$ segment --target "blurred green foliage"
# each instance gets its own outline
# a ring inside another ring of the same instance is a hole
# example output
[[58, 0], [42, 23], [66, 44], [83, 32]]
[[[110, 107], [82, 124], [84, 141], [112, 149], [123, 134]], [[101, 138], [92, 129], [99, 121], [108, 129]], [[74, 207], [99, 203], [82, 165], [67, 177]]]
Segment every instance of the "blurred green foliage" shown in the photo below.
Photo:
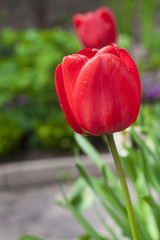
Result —
[[126, 48], [124, 49], [129, 50], [131, 47], [133, 43], [133, 37], [129, 36], [131, 35], [123, 34], [124, 33], [120, 34], [119, 33], [118, 46], [120, 48]]
[[17, 124], [13, 122], [8, 120], [8, 119], [1, 115], [0, 116], [0, 144], [0, 156], [4, 156], [8, 154], [10, 154], [16, 151], [19, 145], [22, 138], [22, 130]]
[[104, 0], [105, 4], [111, 8], [114, 12], [117, 19], [117, 23], [119, 32], [136, 38], [135, 41], [137, 40], [141, 42], [147, 53], [147, 58], [143, 61], [138, 63], [138, 67], [140, 71], [153, 70], [160, 68], [160, 57], [159, 59], [160, 51], [160, 33], [159, 28], [157, 28], [159, 20], [157, 20], [160, 9], [160, 0], [124, 0], [118, 1]]
[[146, 104], [141, 105], [141, 107], [139, 115], [135, 123], [135, 125], [143, 126], [143, 128], [147, 129], [149, 133], [149, 129], [150, 130], [152, 125], [154, 125], [156, 119], [160, 119], [160, 101], [158, 101], [153, 104]]
[[150, 33], [150, 31], [154, 29], [156, 18], [160, 9], [160, 1], [158, 0], [129, 0], [114, 1], [110, 0], [104, 0], [104, 3], [110, 8], [114, 11], [117, 21], [118, 28], [120, 33], [123, 33], [131, 35], [136, 32], [141, 32], [142, 36], [144, 34]]
[[137, 3], [139, 1], [133, 0], [126, 0], [116, 1], [108, 0], [104, 0], [104, 2], [107, 6], [113, 10], [117, 20], [118, 29], [120, 33], [124, 33], [127, 34], [132, 35], [133, 31], [134, 22], [136, 13]]
[[[64, 122], [65, 120], [64, 115], [60, 115], [60, 106], [54, 87], [54, 74], [56, 66], [61, 62], [64, 56], [79, 51], [80, 46], [74, 34], [60, 29], [46, 30], [41, 31], [37, 30], [18, 31], [9, 29], [4, 29], [0, 34], [0, 98], [0, 107], [1, 115], [11, 122], [16, 123], [21, 129], [22, 133], [25, 138], [26, 147], [36, 148], [43, 145], [48, 148], [57, 151], [60, 146], [66, 150], [71, 148], [72, 133], [68, 129], [69, 127]], [[49, 143], [56, 133], [54, 133], [58, 123], [58, 129], [62, 128], [65, 134], [50, 143]], [[10, 129], [6, 127], [5, 129], [6, 133], [4, 134], [10, 134]], [[66, 139], [63, 146], [62, 139], [65, 135]], [[0, 150], [0, 156], [3, 151], [7, 154], [7, 147], [6, 150]], [[0, 148], [4, 147], [3, 140]]]
[[42, 144], [49, 149], [54, 149], [56, 153], [57, 152], [60, 152], [61, 150], [65, 151], [66, 150], [74, 150], [74, 144], [75, 144], [72, 130], [68, 125], [62, 115], [60, 115], [60, 116], [44, 124], [45, 123], [38, 123], [36, 129], [37, 134]]

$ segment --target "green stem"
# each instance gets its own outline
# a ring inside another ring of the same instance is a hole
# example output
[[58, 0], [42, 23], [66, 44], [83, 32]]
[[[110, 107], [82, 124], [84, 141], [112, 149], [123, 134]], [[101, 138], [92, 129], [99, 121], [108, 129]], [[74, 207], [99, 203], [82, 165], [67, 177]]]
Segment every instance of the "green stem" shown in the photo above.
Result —
[[120, 181], [123, 193], [125, 199], [128, 216], [132, 233], [133, 237], [133, 240], [139, 240], [138, 232], [136, 223], [133, 211], [133, 209], [129, 193], [125, 177], [124, 173], [120, 160], [117, 150], [112, 133], [111, 135], [107, 135], [107, 138], [109, 145], [114, 161], [118, 174]]

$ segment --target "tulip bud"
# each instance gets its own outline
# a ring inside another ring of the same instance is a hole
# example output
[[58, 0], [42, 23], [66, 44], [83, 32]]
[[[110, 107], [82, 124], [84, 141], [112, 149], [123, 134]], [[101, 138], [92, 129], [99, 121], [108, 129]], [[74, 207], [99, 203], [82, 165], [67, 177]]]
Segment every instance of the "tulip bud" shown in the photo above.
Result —
[[76, 14], [73, 18], [73, 22], [78, 37], [84, 46], [88, 48], [101, 48], [108, 45], [112, 43], [115, 43], [117, 35], [116, 24], [115, 17], [112, 11], [106, 7], [102, 7], [93, 12], [88, 12], [85, 14]]
[[84, 49], [75, 54], [64, 57], [62, 63], [57, 67], [55, 75], [55, 84], [57, 93], [68, 123], [74, 131], [81, 134], [88, 135], [88, 134], [95, 135], [110, 134], [119, 131], [121, 131], [128, 127], [135, 122], [139, 112], [141, 96], [141, 88], [139, 74], [136, 66], [133, 60], [125, 49], [119, 49], [115, 44], [99, 49]]

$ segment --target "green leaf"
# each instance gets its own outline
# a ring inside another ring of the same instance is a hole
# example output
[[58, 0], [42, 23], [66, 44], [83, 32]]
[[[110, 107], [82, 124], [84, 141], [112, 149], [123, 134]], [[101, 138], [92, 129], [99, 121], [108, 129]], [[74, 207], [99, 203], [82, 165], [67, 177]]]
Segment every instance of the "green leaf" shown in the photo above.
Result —
[[117, 225], [119, 225], [125, 234], [127, 236], [131, 236], [131, 234], [127, 216], [126, 211], [126, 209], [122, 207], [121, 203], [119, 201], [119, 205], [117, 202], [118, 200], [114, 195], [114, 191], [111, 191], [108, 186], [105, 189], [103, 185], [101, 187], [101, 181], [90, 177], [86, 172], [79, 161], [78, 163], [77, 161], [76, 165], [81, 175], [92, 189], [95, 195], [99, 201], [101, 206], [106, 210], [109, 215], [110, 215]]
[[98, 168], [102, 169], [102, 168], [104, 164], [104, 162], [101, 156], [98, 152], [88, 140], [83, 136], [79, 134], [75, 134], [75, 139], [80, 148], [81, 148], [86, 155], [90, 157]]
[[[137, 170], [139, 166], [139, 153], [137, 153], [134, 149], [127, 147], [126, 148], [127, 152], [128, 150], [128, 155], [125, 157], [121, 157], [122, 162], [124, 167], [125, 167], [125, 171], [127, 175], [133, 182], [134, 185], [135, 180], [137, 177]], [[135, 162], [136, 160], [136, 164], [135, 166]]]
[[148, 195], [143, 196], [141, 198], [151, 206], [152, 206], [152, 197]]
[[79, 178], [73, 185], [71, 189], [70, 196], [70, 202], [80, 211], [84, 211], [88, 209], [94, 202], [94, 197], [93, 193], [89, 190], [88, 186], [83, 178]]
[[122, 192], [119, 184], [116, 177], [110, 169], [106, 164], [99, 153], [95, 148], [87, 139], [87, 138], [79, 134], [75, 134], [75, 139], [78, 145], [82, 150], [94, 163], [102, 172], [103, 176], [108, 178], [108, 179], [111, 183], [116, 189], [116, 193], [118, 194], [122, 194]]
[[78, 240], [91, 240], [91, 236], [87, 234], [84, 234], [82, 235], [75, 239]]
[[[96, 231], [87, 221], [81, 214], [67, 198], [63, 190], [61, 189], [63, 196], [66, 206], [71, 212], [72, 214], [75, 218], [82, 226], [85, 230], [93, 239], [98, 240], [104, 240], [104, 239], [100, 234], [96, 232]], [[105, 239], [108, 240], [106, 237]]]
[[46, 239], [42, 238], [31, 236], [21, 236], [19, 240], [44, 240]]
[[80, 178], [76, 180], [73, 185], [70, 193], [70, 199], [72, 199], [72, 200], [80, 196], [87, 187], [87, 185], [83, 178]]
[[107, 225], [106, 221], [104, 219], [98, 211], [97, 210], [97, 215], [104, 226], [107, 230], [108, 232], [111, 236], [113, 240], [119, 240], [115, 233], [114, 234], [114, 230], [109, 227], [109, 225]]

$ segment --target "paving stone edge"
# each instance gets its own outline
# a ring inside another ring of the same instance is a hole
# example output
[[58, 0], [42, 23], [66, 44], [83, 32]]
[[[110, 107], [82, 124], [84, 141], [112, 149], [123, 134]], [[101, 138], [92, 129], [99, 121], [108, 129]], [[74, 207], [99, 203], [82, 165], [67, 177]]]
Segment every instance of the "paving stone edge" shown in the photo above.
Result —
[[[79, 176], [78, 172], [75, 166], [75, 157], [73, 156], [65, 157], [49, 158], [47, 159], [30, 161], [12, 163], [4, 165], [1, 165], [0, 170], [0, 189], [3, 190], [28, 187], [37, 186], [44, 184], [54, 183], [58, 181], [64, 181], [71, 180]], [[101, 175], [100, 171], [97, 168], [89, 158], [85, 156], [80, 156], [83, 165], [88, 172], [93, 175]], [[106, 163], [110, 168], [114, 169], [112, 158], [108, 152], [107, 154], [102, 154], [102, 157]]]

